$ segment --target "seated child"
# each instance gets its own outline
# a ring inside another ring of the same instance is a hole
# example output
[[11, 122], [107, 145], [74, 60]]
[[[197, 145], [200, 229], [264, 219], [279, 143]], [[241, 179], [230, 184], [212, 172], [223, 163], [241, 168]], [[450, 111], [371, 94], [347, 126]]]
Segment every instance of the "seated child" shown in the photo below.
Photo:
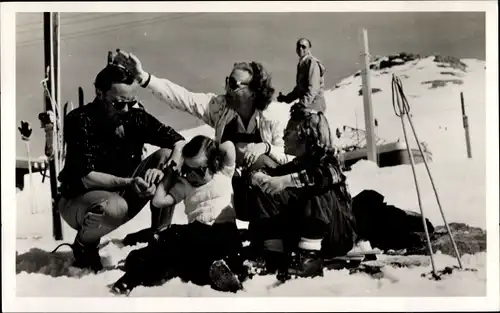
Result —
[[291, 275], [310, 277], [322, 274], [323, 259], [346, 254], [353, 246], [356, 238], [355, 229], [355, 221], [352, 210], [352, 200], [346, 184], [346, 178], [341, 171], [332, 144], [332, 137], [327, 119], [322, 113], [294, 106], [291, 112], [291, 117], [287, 125], [284, 137], [285, 153], [296, 157], [293, 161], [277, 167], [258, 170], [252, 174], [251, 193], [255, 201], [251, 221], [255, 226], [254, 232], [264, 258], [268, 272], [278, 272], [285, 279]]
[[[184, 160], [181, 171], [181, 176], [173, 181], [168, 178], [164, 179], [157, 190], [151, 204], [153, 211], [160, 211], [156, 216], [163, 220], [156, 223], [157, 227], [154, 238], [146, 248], [133, 251], [129, 254], [125, 263], [126, 274], [112, 286], [114, 292], [128, 294], [135, 286], [161, 284], [164, 280], [176, 276], [200, 285], [210, 284], [217, 290], [235, 292], [241, 288], [241, 283], [233, 271], [239, 271], [243, 265], [239, 253], [242, 245], [233, 206], [233, 192], [231, 180], [235, 170], [235, 148], [232, 142], [227, 141], [219, 145], [211, 139], [201, 135], [195, 137], [184, 146], [182, 152]], [[183, 200], [189, 224], [183, 225], [170, 225], [173, 208]]]

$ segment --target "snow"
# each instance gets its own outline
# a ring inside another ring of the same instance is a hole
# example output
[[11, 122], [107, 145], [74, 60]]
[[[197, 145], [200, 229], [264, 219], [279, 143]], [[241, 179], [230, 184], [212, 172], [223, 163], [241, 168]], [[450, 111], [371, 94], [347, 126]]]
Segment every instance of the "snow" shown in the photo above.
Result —
[[[373, 95], [374, 116], [379, 120], [377, 135], [388, 141], [403, 140], [400, 119], [394, 115], [391, 99], [391, 77], [393, 73], [402, 79], [404, 90], [410, 103], [413, 120], [420, 141], [426, 141], [433, 154], [433, 161], [429, 165], [447, 221], [467, 223], [472, 226], [486, 228], [486, 211], [485, 118], [486, 114], [484, 61], [463, 60], [469, 67], [462, 77], [452, 77], [463, 80], [463, 85], [450, 84], [432, 90], [423, 81], [439, 79], [451, 79], [450, 75], [440, 73], [449, 69], [438, 68], [431, 57], [372, 73], [372, 87], [383, 90]], [[244, 297], [324, 296], [347, 297], [351, 296], [374, 297], [412, 296], [427, 297], [464, 296], [486, 296], [487, 278], [486, 262], [487, 254], [483, 252], [475, 255], [463, 255], [462, 260], [466, 268], [476, 268], [477, 272], [456, 272], [440, 281], [433, 281], [420, 276], [431, 271], [430, 265], [412, 268], [386, 268], [384, 278], [376, 279], [364, 274], [349, 275], [347, 270], [326, 271], [324, 277], [311, 279], [298, 279], [273, 288], [277, 280], [272, 276], [258, 277], [244, 283], [245, 290], [236, 295]], [[18, 266], [16, 296], [39, 297], [113, 297], [107, 286], [122, 275], [121, 270], [111, 269], [98, 274], [90, 274], [79, 277], [57, 276], [68, 273], [68, 265], [71, 260], [68, 248], [61, 248], [57, 258], [49, 257], [49, 253], [57, 244], [51, 236], [50, 189], [48, 182], [42, 184], [40, 175], [34, 175], [38, 213], [31, 213], [30, 186], [27, 176], [24, 191], [17, 193], [17, 209], [16, 250], [23, 260]], [[419, 213], [414, 181], [410, 165], [381, 168], [366, 160], [355, 164], [350, 172], [346, 173], [350, 190], [354, 196], [364, 189], [373, 189], [383, 194], [387, 203]], [[351, 76], [340, 82], [337, 88], [326, 92], [328, 108], [326, 113], [334, 131], [344, 125], [355, 126], [364, 124], [362, 96], [358, 96], [362, 78]], [[103, 238], [102, 242], [109, 242], [100, 252], [105, 266], [116, 266], [134, 247], [121, 247], [119, 240], [127, 234], [149, 226], [149, 211], [146, 206], [134, 219]], [[230, 297], [234, 296], [174, 279], [159, 287], [140, 287], [132, 291], [130, 297], [200, 297]], [[424, 164], [417, 164], [416, 169], [425, 214], [435, 226], [443, 223]], [[470, 124], [473, 158], [467, 160], [460, 104], [460, 91], [464, 92], [467, 112]], [[438, 252], [435, 257], [438, 269], [458, 264], [456, 259]], [[213, 137], [213, 130], [206, 125], [182, 133], [188, 138], [199, 132]], [[185, 223], [182, 205], [178, 205], [173, 222]], [[75, 232], [63, 222], [65, 240], [73, 241]]]

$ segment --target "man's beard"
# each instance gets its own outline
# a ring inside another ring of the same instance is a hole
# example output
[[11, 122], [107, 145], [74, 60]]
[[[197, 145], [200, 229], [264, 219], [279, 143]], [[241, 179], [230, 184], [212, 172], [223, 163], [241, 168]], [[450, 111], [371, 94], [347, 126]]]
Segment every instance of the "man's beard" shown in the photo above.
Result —
[[[118, 127], [122, 125], [122, 119], [124, 115], [114, 107], [112, 103], [109, 101], [101, 99], [98, 98], [98, 106], [100, 113], [99, 115], [102, 117], [104, 123], [108, 125], [111, 129], [115, 130]], [[122, 112], [125, 113], [127, 112]]]

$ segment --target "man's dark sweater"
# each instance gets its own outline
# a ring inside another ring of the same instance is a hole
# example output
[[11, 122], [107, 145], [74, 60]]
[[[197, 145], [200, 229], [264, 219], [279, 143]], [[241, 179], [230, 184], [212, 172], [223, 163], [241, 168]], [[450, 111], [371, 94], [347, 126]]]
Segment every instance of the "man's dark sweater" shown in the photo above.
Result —
[[[82, 181], [82, 178], [92, 171], [102, 172], [120, 177], [129, 177], [141, 162], [142, 151], [145, 143], [165, 148], [173, 149], [175, 143], [185, 138], [170, 127], [165, 125], [141, 108], [131, 108], [125, 113], [111, 113], [104, 104], [95, 101], [72, 111], [66, 117], [64, 123], [64, 138], [67, 145], [67, 151], [65, 165], [59, 177], [62, 184], [61, 188], [63, 197], [73, 197], [85, 191]], [[115, 130], [123, 124], [123, 135], [119, 135]]]

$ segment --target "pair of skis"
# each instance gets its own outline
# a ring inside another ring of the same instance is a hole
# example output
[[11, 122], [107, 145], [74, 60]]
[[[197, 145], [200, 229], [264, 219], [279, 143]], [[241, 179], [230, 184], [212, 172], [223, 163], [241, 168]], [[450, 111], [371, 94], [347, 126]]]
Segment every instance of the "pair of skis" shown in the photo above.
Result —
[[[46, 111], [39, 114], [38, 117], [41, 123], [41, 127], [45, 130], [45, 153], [49, 166], [52, 206], [53, 235], [56, 240], [60, 240], [63, 238], [62, 231], [62, 225], [61, 220], [57, 206], [59, 199], [59, 185], [57, 179], [58, 174], [62, 164], [63, 158], [63, 138], [61, 122], [60, 108], [55, 98], [55, 90], [53, 90], [53, 83], [51, 82], [54, 78], [51, 74], [52, 69], [48, 66], [47, 66], [45, 78], [41, 82], [46, 98]], [[48, 83], [51, 83], [51, 88], [49, 89]]]
[[[41, 82], [42, 87], [43, 86], [45, 95], [49, 101], [50, 105], [47, 109], [46, 112], [40, 113], [38, 117], [41, 123], [41, 128], [45, 129], [45, 137], [46, 141], [45, 148], [45, 154], [50, 167], [53, 169], [60, 169], [64, 162], [65, 152], [63, 140], [61, 117], [59, 113], [59, 107], [49, 90], [47, 82], [49, 81], [50, 73], [50, 67], [47, 67], [46, 76]], [[18, 128], [21, 135], [21, 138], [25, 144], [28, 158], [28, 167], [30, 190], [30, 198], [32, 199], [31, 212], [33, 214], [39, 213], [36, 202], [35, 188], [33, 180], [33, 165], [32, 161], [33, 157], [31, 153], [31, 143], [30, 139], [32, 132], [32, 127], [28, 121], [22, 120]], [[68, 103], [66, 103], [64, 107], [64, 115], [66, 115], [68, 107]], [[46, 167], [44, 172], [42, 173], [43, 177], [42, 183], [45, 180], [47, 167]], [[57, 178], [56, 175], [50, 178]], [[52, 180], [51, 184], [55, 182]]]
[[[51, 75], [51, 68], [47, 67], [45, 78], [41, 81], [47, 101], [46, 106], [46, 112], [40, 113], [38, 117], [41, 123], [41, 127], [45, 130], [45, 153], [49, 166], [48, 166], [50, 173], [49, 177], [51, 186], [52, 199], [53, 233], [56, 240], [62, 240], [62, 229], [61, 220], [57, 207], [60, 196], [59, 187], [57, 177], [64, 164], [66, 149], [64, 142], [63, 125], [62, 119], [67, 115], [69, 108], [70, 112], [73, 108], [72, 102], [66, 102], [64, 106], [62, 116], [60, 113], [60, 106], [56, 101], [48, 85]], [[79, 103], [81, 107], [84, 101], [82, 88], [80, 86], [79, 91]], [[45, 180], [45, 172], [43, 175]], [[29, 151], [29, 158], [31, 158]], [[31, 169], [30, 174], [31, 177]]]

